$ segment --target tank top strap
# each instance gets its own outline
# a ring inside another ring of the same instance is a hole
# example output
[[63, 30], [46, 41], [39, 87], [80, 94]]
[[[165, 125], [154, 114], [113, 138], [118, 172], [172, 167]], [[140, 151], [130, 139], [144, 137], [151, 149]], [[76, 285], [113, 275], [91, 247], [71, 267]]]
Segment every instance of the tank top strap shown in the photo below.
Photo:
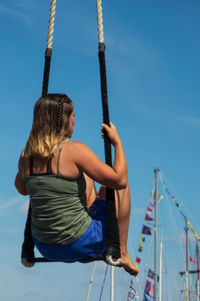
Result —
[[51, 157], [47, 162], [47, 174], [51, 175], [52, 174], [51, 167]]
[[57, 177], [60, 177], [60, 173], [59, 169], [60, 159], [61, 152], [63, 148], [64, 144], [68, 141], [66, 141], [63, 143], [62, 144], [60, 148], [58, 153], [57, 164]]

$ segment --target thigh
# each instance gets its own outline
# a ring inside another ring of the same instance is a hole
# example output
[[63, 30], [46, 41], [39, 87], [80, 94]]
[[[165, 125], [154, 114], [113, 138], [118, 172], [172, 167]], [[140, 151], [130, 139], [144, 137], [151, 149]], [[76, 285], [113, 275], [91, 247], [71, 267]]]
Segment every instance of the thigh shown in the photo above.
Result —
[[97, 191], [94, 181], [89, 177], [85, 174], [84, 175], [86, 183], [86, 189], [84, 199], [86, 203], [87, 208], [91, 208], [90, 207], [96, 199], [97, 197]]

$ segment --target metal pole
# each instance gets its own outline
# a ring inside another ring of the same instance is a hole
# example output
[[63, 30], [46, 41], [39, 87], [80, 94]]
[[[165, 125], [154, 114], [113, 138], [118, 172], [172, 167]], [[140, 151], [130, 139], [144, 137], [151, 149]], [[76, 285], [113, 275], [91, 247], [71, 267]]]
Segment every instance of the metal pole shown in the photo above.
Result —
[[87, 298], [86, 296], [86, 301], [89, 301], [91, 290], [92, 285], [94, 277], [94, 273], [96, 265], [96, 261], [94, 261], [94, 262], [91, 275], [88, 287]]
[[199, 279], [200, 278], [199, 271], [199, 249], [198, 244], [198, 240], [196, 237], [196, 245], [197, 261], [197, 276], [196, 291], [196, 300], [199, 301], [200, 301], [200, 294]]
[[160, 246], [160, 265], [159, 280], [159, 301], [162, 301], [162, 249], [163, 245], [161, 241]]
[[110, 300], [113, 301], [114, 301], [114, 266], [111, 266], [111, 286], [110, 284], [111, 288], [109, 289], [111, 289], [110, 292]]
[[188, 265], [188, 230], [187, 221], [185, 218], [185, 227], [186, 243], [186, 265], [185, 280], [185, 288], [184, 301], [189, 301], [189, 280]]
[[154, 223], [154, 301], [158, 300], [157, 299], [157, 210], [158, 192], [158, 178], [159, 170], [158, 168], [154, 170], [155, 176], [155, 181], [154, 198], [154, 206], [155, 206], [154, 210], [155, 214]]

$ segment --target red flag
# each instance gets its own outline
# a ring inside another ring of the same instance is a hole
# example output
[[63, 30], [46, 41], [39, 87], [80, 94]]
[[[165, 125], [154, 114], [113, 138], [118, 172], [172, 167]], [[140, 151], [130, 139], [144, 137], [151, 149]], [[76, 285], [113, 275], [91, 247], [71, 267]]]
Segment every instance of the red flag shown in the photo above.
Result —
[[190, 261], [194, 263], [197, 263], [196, 259], [195, 261], [190, 255]]
[[146, 210], [150, 212], [152, 212], [152, 208], [148, 207], [147, 208]]
[[141, 259], [137, 257], [136, 258], [136, 262], [140, 264], [141, 263]]
[[153, 221], [155, 219], [151, 217], [147, 214], [149, 213], [146, 213], [145, 218], [146, 221]]

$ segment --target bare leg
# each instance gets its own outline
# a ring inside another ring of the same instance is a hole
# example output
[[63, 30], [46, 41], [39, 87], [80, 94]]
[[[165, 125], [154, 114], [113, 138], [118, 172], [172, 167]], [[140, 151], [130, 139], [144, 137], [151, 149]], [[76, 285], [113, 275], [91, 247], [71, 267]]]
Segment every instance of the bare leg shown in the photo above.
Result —
[[[129, 187], [128, 185], [125, 189], [115, 191], [115, 198], [116, 212], [118, 220], [120, 231], [120, 238], [121, 260], [121, 266], [130, 274], [135, 276], [138, 274], [138, 270], [132, 262], [129, 254], [127, 249], [127, 245], [129, 225], [130, 213], [131, 201]], [[85, 175], [86, 185], [86, 189], [85, 200], [88, 209], [97, 198], [106, 200], [106, 186], [101, 186], [98, 193], [97, 192], [96, 187], [93, 180], [89, 178], [89, 177]]]
[[116, 206], [116, 210], [118, 217], [118, 222], [120, 230], [120, 239], [121, 259], [121, 264], [124, 269], [129, 273], [132, 275], [136, 276], [138, 274], [138, 270], [137, 268], [132, 262], [129, 254], [127, 248], [128, 233], [129, 227], [130, 214], [131, 202], [129, 187], [128, 185], [125, 189], [121, 190], [115, 191]]

